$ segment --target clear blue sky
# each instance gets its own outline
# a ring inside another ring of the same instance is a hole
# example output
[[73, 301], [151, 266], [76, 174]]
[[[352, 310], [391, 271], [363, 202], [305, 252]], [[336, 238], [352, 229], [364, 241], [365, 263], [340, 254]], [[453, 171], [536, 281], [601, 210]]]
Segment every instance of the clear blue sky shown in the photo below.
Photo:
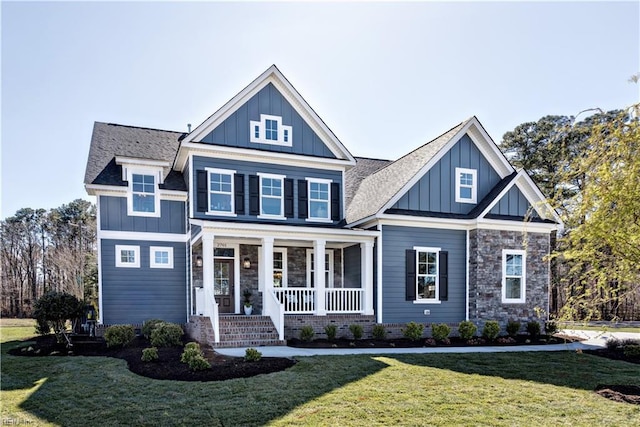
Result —
[[624, 107], [639, 101], [638, 85], [627, 82], [630, 76], [640, 71], [640, 7], [638, 1], [621, 3], [606, 2], [388, 3], [89, 3], [22, 3], [2, 2], [2, 195], [1, 218], [12, 215], [21, 207], [52, 208], [87, 195], [82, 186], [93, 121], [184, 131], [188, 122], [197, 126], [274, 62], [353, 155], [395, 159], [475, 114], [496, 142], [521, 122], [534, 121], [547, 114], [573, 114], [596, 106], [606, 110]]

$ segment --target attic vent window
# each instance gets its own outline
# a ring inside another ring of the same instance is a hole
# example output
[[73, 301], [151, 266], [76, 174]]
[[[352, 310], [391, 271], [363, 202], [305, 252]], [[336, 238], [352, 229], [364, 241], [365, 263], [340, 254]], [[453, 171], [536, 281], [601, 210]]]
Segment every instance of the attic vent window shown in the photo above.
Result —
[[455, 201], [459, 203], [470, 203], [475, 204], [477, 201], [477, 172], [475, 169], [455, 168]]
[[282, 123], [282, 117], [262, 114], [260, 116], [260, 121], [250, 121], [250, 142], [284, 146], [292, 146], [292, 126], [284, 125]]

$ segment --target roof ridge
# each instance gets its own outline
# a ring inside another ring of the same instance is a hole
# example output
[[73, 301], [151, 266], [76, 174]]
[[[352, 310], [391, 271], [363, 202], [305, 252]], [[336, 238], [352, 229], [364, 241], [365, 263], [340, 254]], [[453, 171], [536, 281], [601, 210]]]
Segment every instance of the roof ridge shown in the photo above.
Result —
[[182, 134], [187, 133], [185, 132], [177, 131], [165, 129], [152, 128], [139, 126], [127, 125], [117, 123], [105, 122], [96, 121], [95, 123], [97, 124], [101, 124], [111, 126], [123, 127], [127, 128], [145, 130], [149, 130], [163, 132], [169, 132], [173, 133]]

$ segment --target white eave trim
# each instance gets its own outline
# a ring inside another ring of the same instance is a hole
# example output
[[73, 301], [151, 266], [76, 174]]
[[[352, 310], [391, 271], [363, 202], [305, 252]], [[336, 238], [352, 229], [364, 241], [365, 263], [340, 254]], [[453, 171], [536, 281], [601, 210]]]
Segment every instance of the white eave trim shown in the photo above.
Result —
[[[127, 186], [99, 185], [101, 184], [85, 184], [85, 188], [88, 194], [92, 196], [109, 196], [126, 197], [128, 193], [129, 187]], [[168, 200], [187, 201], [188, 197], [188, 193], [184, 191], [160, 189], [156, 191], [161, 200]]]
[[98, 239], [122, 240], [133, 241], [142, 241], [165, 242], [176, 242], [180, 243], [189, 241], [190, 237], [188, 234], [166, 233], [157, 233], [139, 232], [125, 231], [103, 230], [98, 230], [97, 235]]
[[166, 161], [143, 159], [139, 158], [135, 158], [120, 156], [115, 157], [116, 164], [121, 165], [133, 165], [137, 166], [158, 167], [162, 167], [167, 168], [171, 166], [171, 162]]

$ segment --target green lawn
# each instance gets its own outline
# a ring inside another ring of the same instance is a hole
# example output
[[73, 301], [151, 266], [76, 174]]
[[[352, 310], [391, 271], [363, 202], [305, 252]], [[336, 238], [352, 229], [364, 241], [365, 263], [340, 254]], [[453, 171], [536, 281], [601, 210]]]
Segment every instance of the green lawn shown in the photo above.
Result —
[[551, 353], [445, 354], [369, 356], [333, 356], [301, 358], [298, 364], [285, 372], [222, 382], [198, 383], [151, 380], [131, 373], [123, 360], [91, 357], [62, 357], [30, 358], [7, 356], [6, 349], [17, 344], [14, 334], [5, 335], [3, 326], [2, 340], [11, 335], [11, 340], [2, 345], [1, 399], [3, 424], [20, 422], [36, 425], [86, 426], [91, 425], [204, 425], [208, 426], [255, 425], [493, 425], [573, 425], [640, 426], [640, 406], [612, 402], [591, 392], [597, 384], [640, 384], [640, 369], [635, 365], [572, 352]]
[[558, 326], [562, 329], [587, 330], [591, 331], [610, 332], [621, 332], [636, 333], [640, 333], [640, 327], [622, 326], [614, 323], [602, 325], [592, 325], [576, 323], [564, 323], [560, 322]]

